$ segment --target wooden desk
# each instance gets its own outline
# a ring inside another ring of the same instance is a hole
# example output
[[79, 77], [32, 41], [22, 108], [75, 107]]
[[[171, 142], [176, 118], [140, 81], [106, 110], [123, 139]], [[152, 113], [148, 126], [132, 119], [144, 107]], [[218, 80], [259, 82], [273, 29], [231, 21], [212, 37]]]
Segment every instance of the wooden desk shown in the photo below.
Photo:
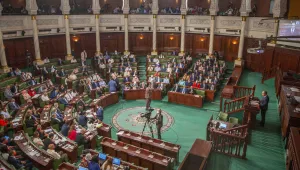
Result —
[[9, 166], [13, 166], [9, 164], [9, 163], [2, 159], [0, 159], [0, 170], [14, 170]]
[[[289, 101], [292, 100], [287, 96], [288, 94], [291, 96], [300, 96], [300, 92], [294, 92], [289, 88], [292, 88], [294, 86], [282, 85], [282, 88], [280, 96], [280, 105], [279, 109], [281, 117], [281, 129], [282, 135], [283, 137], [288, 139], [290, 130], [290, 127], [300, 127], [300, 116], [299, 112], [296, 112], [295, 109], [298, 106], [293, 104]], [[300, 89], [299, 87], [295, 87], [299, 89]]]
[[[84, 138], [88, 140], [89, 148], [94, 149], [95, 149], [97, 144], [96, 143], [96, 138], [98, 133], [95, 131], [86, 131], [84, 135], [83, 133], [83, 136], [86, 137]], [[78, 130], [82, 130], [82, 127], [77, 125], [76, 127], [76, 131]]]
[[120, 130], [117, 134], [118, 140], [123, 142], [129, 144], [154, 152], [162, 154], [162, 155], [170, 157], [175, 159], [176, 163], [180, 162], [179, 161], [179, 151], [181, 147], [180, 145], [173, 144], [168, 142], [157, 139], [151, 137], [138, 134], [139, 133], [132, 132], [125, 130]]
[[123, 160], [145, 168], [148, 168], [148, 170], [169, 170], [173, 169], [173, 159], [154, 152], [131, 145], [118, 141], [108, 138], [104, 138], [101, 143], [103, 152], [110, 155], [110, 156], [117, 157]]
[[85, 93], [78, 95], [73, 98], [69, 103], [70, 105], [75, 106], [76, 106], [77, 102], [83, 99], [83, 97], [87, 94]]
[[22, 130], [23, 128], [23, 120], [24, 122], [26, 112], [29, 106], [31, 106], [31, 104], [26, 104], [22, 106], [21, 106], [19, 110], [17, 112], [14, 119], [12, 121], [13, 125], [13, 129], [16, 131]]
[[184, 94], [176, 92], [169, 91], [168, 94], [168, 102], [174, 103], [181, 104], [188, 106], [192, 106], [200, 108], [202, 108], [203, 104], [203, 98], [200, 96], [196, 97], [196, 95], [186, 94]]
[[[145, 93], [146, 89], [140, 89], [136, 90], [124, 90], [124, 99], [127, 100], [132, 100], [145, 99]], [[152, 100], [161, 100], [162, 98], [162, 94], [161, 90], [154, 89], [153, 91], [152, 89]]]
[[51, 115], [50, 111], [51, 112], [52, 105], [45, 105], [40, 115], [40, 123], [43, 128], [45, 128], [49, 126], [50, 126], [51, 118], [50, 114]]
[[75, 166], [71, 164], [67, 163], [63, 163], [59, 165], [58, 170], [76, 170], [79, 169]]
[[211, 142], [202, 140], [200, 139], [196, 139], [192, 147], [185, 157], [178, 169], [179, 170], [204, 170], [206, 166], [207, 161], [211, 152], [212, 146]]
[[78, 146], [77, 146], [76, 142], [72, 141], [65, 137], [61, 134], [55, 130], [51, 127], [48, 127], [48, 128], [44, 130], [46, 134], [51, 133], [55, 134], [54, 135], [55, 142], [58, 147], [58, 149], [62, 151], [67, 154], [70, 162], [73, 163], [77, 162], [77, 150]]
[[39, 148], [32, 143], [28, 137], [27, 139], [27, 137], [23, 131], [19, 131], [21, 132], [16, 133], [14, 137], [14, 141], [16, 144], [20, 149], [33, 163], [35, 167], [39, 169], [48, 170], [52, 169], [53, 161], [54, 158], [45, 151]]
[[[130, 169], [139, 170], [147, 170], [147, 169], [133, 164], [125, 161], [123, 160], [121, 160], [121, 162], [120, 167], [122, 168], [126, 166], [130, 167]], [[94, 150], [88, 149], [90, 150], [84, 150], [87, 151], [93, 156], [97, 155], [100, 153]], [[112, 156], [108, 155], [107, 154], [107, 159], [106, 161], [112, 162], [113, 158]], [[80, 166], [83, 166], [81, 167], [86, 167], [84, 166], [83, 165], [81, 161]]]
[[290, 130], [290, 135], [288, 145], [288, 147], [286, 159], [286, 170], [300, 170], [300, 128], [291, 127]]
[[233, 70], [232, 74], [229, 78], [221, 94], [221, 97], [224, 98], [232, 99], [234, 96], [234, 86], [237, 86], [240, 80], [240, 78], [242, 74], [243, 68], [238, 66], [235, 66], [234, 70]]
[[114, 104], [118, 103], [119, 99], [119, 94], [117, 93], [109, 93], [111, 94], [107, 94], [102, 96], [98, 99], [94, 99], [91, 103], [90, 106], [95, 108], [96, 104], [103, 107], [104, 108], [113, 104]]
[[[111, 132], [112, 126], [109, 125], [104, 123], [105, 122], [102, 122], [102, 126], [98, 128], [97, 129], [98, 135], [105, 137], [111, 138]], [[87, 113], [87, 117], [94, 117], [92, 118], [97, 119], [96, 114], [92, 109], [89, 110], [85, 113]], [[94, 124], [96, 128], [97, 125], [98, 124]]]

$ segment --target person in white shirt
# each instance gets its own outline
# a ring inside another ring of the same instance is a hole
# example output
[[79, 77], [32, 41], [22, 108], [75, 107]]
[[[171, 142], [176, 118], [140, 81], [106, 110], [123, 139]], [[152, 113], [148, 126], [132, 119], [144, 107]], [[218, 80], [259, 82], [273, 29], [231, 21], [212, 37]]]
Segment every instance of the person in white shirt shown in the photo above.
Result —
[[44, 60], [44, 63], [49, 63], [50, 61], [47, 56]]
[[57, 70], [56, 69], [53, 64], [51, 67], [51, 73], [53, 73]]
[[71, 63], [77, 63], [77, 61], [74, 56], [73, 56], [71, 60]]
[[7, 119], [11, 118], [11, 116], [8, 112], [6, 107], [3, 107], [0, 114], [3, 115], [4, 118]]
[[72, 98], [76, 97], [78, 93], [77, 93], [75, 89], [73, 89], [73, 91], [71, 93]]
[[42, 140], [41, 140], [39, 136], [39, 132], [37, 131], [35, 131], [33, 137], [33, 143], [37, 146], [41, 148], [45, 145], [44, 144]]
[[154, 69], [151, 64], [147, 69], [147, 71], [153, 71]]
[[134, 82], [139, 83], [139, 79], [136, 75], [132, 80], [133, 84]]
[[55, 151], [55, 146], [54, 144], [50, 144], [48, 147], [47, 152], [48, 153], [56, 159], [62, 159], [63, 162], [68, 162], [68, 158], [66, 154], [61, 152], [59, 153]]
[[41, 100], [44, 102], [46, 102], [50, 101], [50, 100], [46, 92], [44, 92], [41, 96]]
[[124, 77], [130, 76], [130, 72], [129, 71], [125, 71], [124, 73]]
[[109, 58], [111, 59], [108, 59], [108, 63], [113, 64], [114, 63], [114, 59], [113, 58]]

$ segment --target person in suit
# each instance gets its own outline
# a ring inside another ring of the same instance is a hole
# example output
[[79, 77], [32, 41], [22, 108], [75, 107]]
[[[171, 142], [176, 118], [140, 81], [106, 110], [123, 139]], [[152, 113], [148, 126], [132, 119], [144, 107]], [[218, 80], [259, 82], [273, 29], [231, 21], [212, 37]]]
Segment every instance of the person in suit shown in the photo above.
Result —
[[8, 105], [9, 109], [13, 111], [16, 111], [20, 109], [20, 106], [14, 101], [16, 100], [12, 98], [9, 104]]
[[261, 121], [260, 124], [263, 128], [264, 127], [265, 121], [265, 116], [268, 109], [269, 97], [267, 94], [267, 91], [262, 91], [262, 99], [260, 101], [261, 117]]
[[4, 95], [6, 99], [11, 100], [13, 97], [14, 96], [12, 92], [11, 91], [10, 86], [8, 85], [5, 90], [4, 93]]
[[62, 59], [60, 58], [58, 58], [58, 63], [59, 67], [61, 65], [63, 65]]
[[93, 81], [92, 84], [92, 89], [97, 89], [99, 87], [97, 83], [98, 82]]
[[55, 88], [54, 87], [50, 93], [50, 99], [52, 99], [56, 98], [58, 94], [59, 94], [57, 89]]
[[91, 160], [88, 164], [88, 169], [91, 170], [100, 170], [99, 161], [99, 160], [98, 156], [93, 156]]
[[10, 89], [13, 94], [15, 94], [19, 92], [19, 89], [17, 83], [14, 83], [14, 85], [12, 85]]
[[123, 83], [130, 83], [131, 81], [128, 75], [123, 79]]
[[97, 109], [96, 113], [96, 117], [101, 121], [103, 121], [104, 116], [104, 112], [102, 107], [97, 105], [96, 107]]
[[50, 134], [46, 134], [46, 137], [43, 141], [44, 146], [43, 149], [46, 150], [47, 150], [49, 145], [52, 144], [56, 144], [53, 142], [54, 134], [52, 133], [48, 133]]
[[85, 138], [83, 134], [85, 134], [85, 130], [83, 129], [77, 132], [75, 142], [76, 142], [78, 146], [82, 145], [86, 146], [88, 143], [88, 142]]
[[204, 80], [200, 87], [202, 89], [208, 89], [208, 86], [205, 82]]
[[35, 78], [31, 78], [28, 82], [29, 85], [32, 86], [36, 85], [38, 83], [33, 79]]
[[160, 113], [162, 112], [160, 108], [157, 112], [156, 117], [155, 115], [154, 119], [156, 123], [157, 132], [158, 138], [159, 139], [161, 139], [161, 129], [163, 125], [163, 115]]
[[26, 120], [25, 123], [27, 128], [31, 128], [29, 127], [35, 128], [37, 124], [37, 122], [32, 118], [31, 114], [27, 114], [26, 116]]
[[21, 160], [20, 155], [17, 155], [17, 152], [15, 150], [11, 150], [9, 153], [8, 159], [7, 161], [17, 169], [22, 169], [22, 168], [26, 169], [30, 169], [31, 170], [33, 167], [32, 163], [30, 161], [26, 160]]
[[85, 113], [81, 111], [78, 118], [78, 124], [82, 126], [82, 127], [86, 127], [87, 125], [88, 118], [86, 117]]
[[46, 85], [41, 85], [38, 89], [38, 93], [40, 94], [46, 92], [47, 90]]
[[148, 110], [150, 108], [152, 95], [152, 87], [151, 89], [150, 84], [146, 89], [145, 93], [146, 105], [146, 110]]
[[64, 69], [62, 68], [59, 73], [60, 78], [61, 77], [64, 77], [66, 75]]
[[111, 93], [112, 92], [116, 92], [117, 90], [117, 85], [116, 81], [115, 81], [111, 79], [108, 83], [109, 92]]
[[66, 91], [66, 89], [63, 84], [59, 87], [59, 92], [61, 93], [65, 93]]
[[66, 98], [64, 97], [62, 97], [57, 100], [61, 103], [59, 104], [64, 104], [66, 107], [68, 104], [68, 102]]
[[52, 114], [51, 119], [51, 124], [58, 124], [60, 128], [61, 126], [62, 128], [63, 122], [63, 121], [57, 117], [57, 114]]
[[181, 93], [183, 94], [187, 94], [188, 92], [186, 87], [185, 85], [182, 89]]
[[60, 133], [64, 136], [67, 137], [68, 135], [69, 130], [70, 128], [70, 124], [68, 122], [64, 122], [64, 124], [62, 125]]

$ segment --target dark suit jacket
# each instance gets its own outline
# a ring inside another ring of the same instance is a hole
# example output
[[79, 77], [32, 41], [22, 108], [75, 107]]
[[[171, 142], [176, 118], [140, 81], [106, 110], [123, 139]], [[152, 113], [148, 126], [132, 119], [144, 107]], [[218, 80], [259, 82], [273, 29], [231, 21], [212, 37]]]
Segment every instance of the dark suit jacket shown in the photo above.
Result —
[[84, 137], [81, 133], [77, 133], [75, 141], [76, 142], [78, 146], [83, 145], [86, 143], [87, 143], [87, 142]]
[[78, 119], [78, 124], [84, 127], [87, 126], [87, 117], [84, 115], [80, 115]]
[[64, 126], [61, 127], [61, 131], [60, 131], [62, 135], [66, 136], [67, 138], [68, 135], [69, 127], [66, 123], [62, 125]]
[[51, 140], [50, 138], [46, 138], [46, 140], [45, 138], [43, 142], [44, 144], [44, 150], [47, 150], [49, 145], [52, 144], [54, 144]]
[[13, 156], [9, 156], [8, 159], [8, 163], [9, 163], [15, 167], [16, 169], [20, 169], [22, 166], [21, 161], [20, 161], [14, 157]]
[[32, 119], [28, 119], [25, 121], [26, 125], [27, 128], [34, 127], [35, 121]]
[[17, 93], [18, 92], [18, 88], [16, 86], [12, 86], [11, 89], [12, 94], [13, 93]]
[[260, 106], [261, 110], [268, 110], [269, 96], [268, 95], [264, 97], [260, 100]]

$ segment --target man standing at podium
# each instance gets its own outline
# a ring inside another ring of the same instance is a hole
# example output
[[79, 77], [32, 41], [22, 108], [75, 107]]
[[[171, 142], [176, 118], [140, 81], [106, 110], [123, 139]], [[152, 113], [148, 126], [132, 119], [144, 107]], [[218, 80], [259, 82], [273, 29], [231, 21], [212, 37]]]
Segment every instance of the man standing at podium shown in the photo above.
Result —
[[146, 110], [148, 110], [150, 108], [152, 95], [152, 89], [149, 84], [148, 87], [147, 87], [145, 92], [146, 106]]

